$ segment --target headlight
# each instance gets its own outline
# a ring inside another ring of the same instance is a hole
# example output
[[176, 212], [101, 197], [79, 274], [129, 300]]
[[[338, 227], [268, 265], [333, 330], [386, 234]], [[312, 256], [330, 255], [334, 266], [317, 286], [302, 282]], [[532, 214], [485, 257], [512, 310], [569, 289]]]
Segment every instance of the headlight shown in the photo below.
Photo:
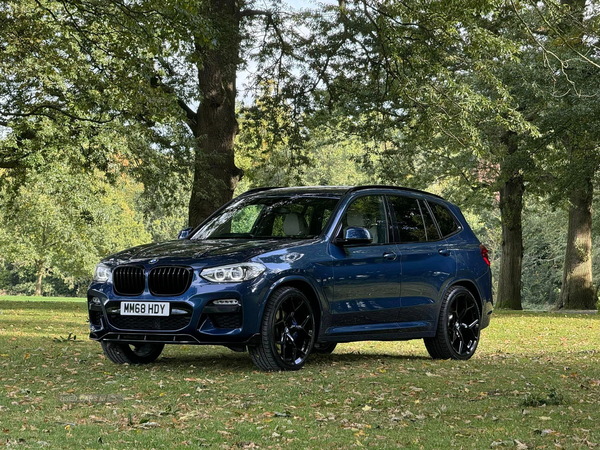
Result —
[[253, 279], [257, 277], [266, 270], [265, 266], [259, 263], [242, 263], [236, 264], [205, 269], [201, 271], [200, 275], [208, 281], [220, 283], [233, 282], [240, 282]]
[[99, 282], [108, 282], [111, 276], [111, 268], [104, 264], [100, 263], [95, 268], [93, 280]]

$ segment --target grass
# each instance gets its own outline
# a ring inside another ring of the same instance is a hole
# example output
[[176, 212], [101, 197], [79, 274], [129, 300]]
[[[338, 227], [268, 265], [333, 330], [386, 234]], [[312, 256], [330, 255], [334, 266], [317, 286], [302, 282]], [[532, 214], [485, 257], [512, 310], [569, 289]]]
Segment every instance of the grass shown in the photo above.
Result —
[[599, 316], [516, 312], [495, 314], [490, 327], [484, 331], [479, 350], [469, 362], [430, 360], [421, 341], [385, 343], [369, 342], [340, 345], [332, 355], [312, 358], [303, 370], [293, 373], [263, 373], [256, 371], [248, 356], [217, 347], [169, 346], [156, 364], [140, 367], [115, 365], [103, 358], [99, 344], [87, 340], [86, 305], [80, 302], [0, 301], [0, 446], [20, 448], [110, 449], [257, 448], [313, 449], [384, 448], [436, 449], [463, 448], [570, 449], [594, 447], [600, 443], [600, 429], [597, 425], [600, 394]]
[[55, 297], [33, 296], [18, 296], [0, 295], [0, 302], [10, 301], [29, 302], [54, 302], [52, 303], [61, 302], [84, 302], [87, 300], [82, 297]]

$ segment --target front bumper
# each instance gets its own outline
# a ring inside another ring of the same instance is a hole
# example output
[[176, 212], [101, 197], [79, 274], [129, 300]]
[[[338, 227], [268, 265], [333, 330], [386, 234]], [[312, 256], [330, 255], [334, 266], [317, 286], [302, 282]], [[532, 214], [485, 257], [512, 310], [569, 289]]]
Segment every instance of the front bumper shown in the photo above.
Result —
[[[92, 284], [88, 292], [88, 309], [90, 324], [90, 338], [97, 341], [141, 342], [150, 343], [230, 345], [253, 343], [258, 337], [261, 313], [268, 290], [269, 283], [262, 278], [248, 283], [226, 284], [195, 283], [183, 295], [175, 297], [157, 297], [146, 291], [142, 295], [129, 297], [117, 295], [110, 284]], [[170, 302], [170, 312], [169, 317], [137, 316], [120, 316], [121, 301], [152, 302]], [[223, 299], [236, 300], [238, 304], [215, 305], [214, 301]]]

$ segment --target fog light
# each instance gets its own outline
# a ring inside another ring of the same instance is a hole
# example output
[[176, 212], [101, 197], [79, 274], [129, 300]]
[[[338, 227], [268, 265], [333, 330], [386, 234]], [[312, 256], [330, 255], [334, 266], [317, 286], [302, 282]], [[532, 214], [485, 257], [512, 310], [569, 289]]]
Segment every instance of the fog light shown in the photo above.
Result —
[[92, 297], [91, 301], [92, 303], [97, 305], [101, 305], [101, 299], [96, 297]]
[[225, 306], [240, 306], [240, 304], [238, 300], [234, 299], [218, 299], [220, 300], [215, 300], [212, 302], [214, 305]]

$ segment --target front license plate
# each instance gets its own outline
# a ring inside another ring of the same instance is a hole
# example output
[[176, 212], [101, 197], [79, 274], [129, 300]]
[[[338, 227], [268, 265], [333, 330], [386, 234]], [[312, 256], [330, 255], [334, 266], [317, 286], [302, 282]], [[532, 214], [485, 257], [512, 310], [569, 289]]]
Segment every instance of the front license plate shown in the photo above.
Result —
[[167, 302], [121, 302], [120, 315], [149, 316], [169, 316], [170, 312], [170, 304]]

